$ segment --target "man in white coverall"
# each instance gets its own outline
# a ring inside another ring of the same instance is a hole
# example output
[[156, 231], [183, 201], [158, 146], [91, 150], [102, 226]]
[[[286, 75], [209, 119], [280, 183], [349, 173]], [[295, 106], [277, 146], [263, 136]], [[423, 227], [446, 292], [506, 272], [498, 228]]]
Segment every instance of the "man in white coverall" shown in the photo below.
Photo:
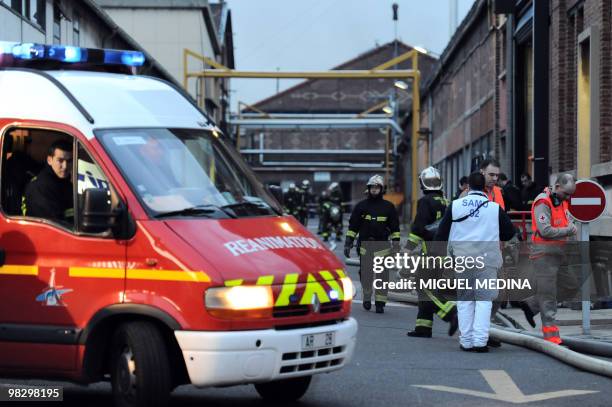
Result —
[[[490, 201], [484, 191], [485, 183], [484, 175], [479, 172], [474, 172], [468, 177], [469, 191], [465, 197], [455, 200], [447, 210], [441, 222], [435, 240], [448, 241], [448, 253], [454, 260], [456, 279], [460, 279], [465, 286], [459, 286], [457, 292], [458, 300], [457, 305], [460, 335], [460, 348], [465, 351], [488, 352], [487, 344], [489, 332], [492, 302], [497, 296], [497, 289], [477, 288], [477, 281], [484, 281], [497, 278], [497, 274], [502, 265], [503, 260], [499, 242], [510, 240], [514, 235], [514, 228], [506, 212], [496, 203]], [[468, 261], [469, 257], [476, 261]]]

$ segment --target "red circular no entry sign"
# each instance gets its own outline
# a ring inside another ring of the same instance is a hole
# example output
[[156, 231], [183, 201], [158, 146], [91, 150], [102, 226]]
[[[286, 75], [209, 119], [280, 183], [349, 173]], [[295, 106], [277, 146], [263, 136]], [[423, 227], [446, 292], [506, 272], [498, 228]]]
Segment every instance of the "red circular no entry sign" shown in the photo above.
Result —
[[575, 219], [581, 222], [592, 222], [602, 215], [606, 207], [606, 198], [604, 189], [596, 182], [589, 180], [580, 180], [576, 182], [576, 190], [569, 200], [569, 212]]

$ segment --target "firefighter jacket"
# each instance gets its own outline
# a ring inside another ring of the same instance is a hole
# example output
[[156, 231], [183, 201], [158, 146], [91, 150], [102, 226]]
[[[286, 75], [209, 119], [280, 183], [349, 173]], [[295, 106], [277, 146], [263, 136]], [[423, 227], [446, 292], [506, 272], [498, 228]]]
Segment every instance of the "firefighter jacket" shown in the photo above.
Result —
[[356, 205], [350, 217], [349, 224], [349, 229], [346, 235], [348, 239], [355, 239], [358, 235], [358, 241], [385, 241], [390, 239], [396, 241], [400, 240], [399, 220], [397, 212], [394, 206], [391, 202], [385, 200], [381, 198], [370, 198], [363, 200]]
[[[425, 242], [434, 240], [435, 230], [429, 230], [428, 225], [431, 225], [442, 218], [448, 205], [448, 201], [444, 197], [442, 191], [424, 191], [424, 195], [417, 203], [417, 207], [416, 214], [411, 226], [411, 231], [408, 237], [408, 247], [412, 249]], [[425, 245], [422, 250], [426, 250]]]

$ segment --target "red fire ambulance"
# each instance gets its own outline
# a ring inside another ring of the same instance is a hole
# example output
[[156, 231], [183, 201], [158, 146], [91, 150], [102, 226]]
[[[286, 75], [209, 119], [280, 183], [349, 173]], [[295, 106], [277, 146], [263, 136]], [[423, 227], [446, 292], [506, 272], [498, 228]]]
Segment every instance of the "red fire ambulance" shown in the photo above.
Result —
[[[143, 64], [142, 53], [57, 46], [3, 43], [0, 52], [0, 124], [1, 149], [0, 246], [7, 256], [0, 270], [0, 376], [9, 377], [46, 378], [88, 383], [109, 379], [117, 405], [143, 406], [164, 405], [174, 387], [190, 383], [199, 387], [254, 384], [261, 397], [274, 400], [296, 400], [306, 392], [312, 375], [341, 369], [349, 360], [354, 350], [357, 324], [350, 316], [353, 287], [340, 262], [323, 244], [290, 216], [284, 216], [272, 194], [262, 186], [219, 129], [179, 88], [157, 78], [99, 71]], [[54, 168], [60, 160], [68, 169], [63, 178]], [[68, 191], [55, 185], [68, 181]]]

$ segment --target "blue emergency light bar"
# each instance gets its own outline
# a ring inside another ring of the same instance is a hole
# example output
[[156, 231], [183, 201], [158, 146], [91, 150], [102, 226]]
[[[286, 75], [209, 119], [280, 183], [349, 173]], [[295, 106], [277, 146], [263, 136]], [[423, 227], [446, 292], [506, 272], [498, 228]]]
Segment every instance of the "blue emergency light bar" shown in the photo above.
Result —
[[39, 61], [56, 61], [66, 63], [84, 63], [101, 64], [122, 65], [134, 67], [138, 67], [143, 65], [145, 61], [145, 57], [143, 53], [138, 51], [127, 51], [107, 49], [94, 49], [70, 46], [58, 45], [47, 45], [31, 43], [4, 45], [2, 48], [2, 53], [12, 55], [16, 60]]

